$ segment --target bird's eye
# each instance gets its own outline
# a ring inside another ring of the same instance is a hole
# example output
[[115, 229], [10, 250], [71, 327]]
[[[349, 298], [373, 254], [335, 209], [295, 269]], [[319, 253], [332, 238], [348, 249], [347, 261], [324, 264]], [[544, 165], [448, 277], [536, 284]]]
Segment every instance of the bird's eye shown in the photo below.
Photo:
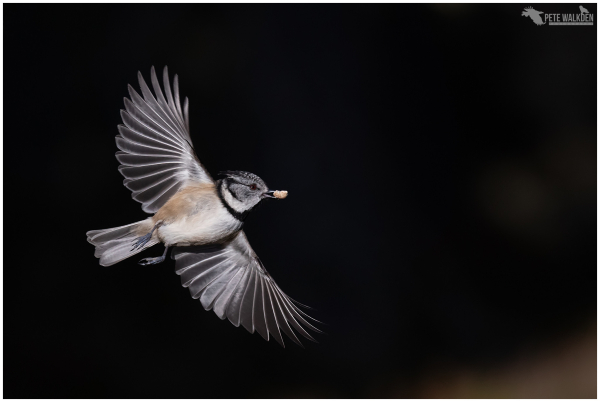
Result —
[[257, 189], [257, 185], [256, 184], [252, 184], [251, 186], [250, 184], [250, 188], [251, 190], [255, 190]]

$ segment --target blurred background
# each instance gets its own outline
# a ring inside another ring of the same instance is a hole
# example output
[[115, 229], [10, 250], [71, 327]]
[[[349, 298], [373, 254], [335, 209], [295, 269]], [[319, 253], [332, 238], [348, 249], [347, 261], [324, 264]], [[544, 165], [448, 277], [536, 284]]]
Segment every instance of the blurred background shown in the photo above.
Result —
[[[596, 237], [597, 57], [596, 26], [537, 26], [521, 13], [526, 5], [229, 5], [75, 5], [4, 4], [4, 398], [471, 398], [596, 398]], [[326, 333], [301, 349], [288, 340], [286, 349], [223, 321], [201, 307], [181, 285], [172, 261], [148, 268], [137, 265], [138, 258], [162, 254], [162, 246], [110, 267], [100, 267], [84, 232], [131, 223], [146, 216], [121, 183], [114, 140], [128, 82], [137, 89], [137, 70], [147, 78], [152, 65], [179, 74], [183, 96], [189, 96], [192, 137], [201, 161], [213, 174], [226, 169], [254, 171], [272, 187], [291, 191], [286, 202], [270, 202], [248, 217], [245, 230], [253, 247], [281, 288], [294, 299], [312, 306]], [[536, 4], [534, 9], [548, 13], [579, 13], [578, 5]], [[583, 5], [595, 15], [596, 4]]]

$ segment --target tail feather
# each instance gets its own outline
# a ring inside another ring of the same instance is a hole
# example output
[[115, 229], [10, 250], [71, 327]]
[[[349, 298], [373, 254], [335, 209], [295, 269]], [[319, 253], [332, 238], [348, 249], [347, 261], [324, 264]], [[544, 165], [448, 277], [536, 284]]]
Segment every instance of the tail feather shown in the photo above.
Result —
[[106, 242], [112, 240], [118, 239], [131, 234], [131, 232], [136, 230], [142, 221], [119, 227], [97, 230], [91, 230], [86, 233], [88, 242], [94, 245], [98, 245]]
[[88, 242], [96, 246], [95, 257], [100, 258], [100, 265], [105, 266], [109, 266], [115, 264], [152, 246], [160, 242], [154, 235], [142, 248], [138, 249], [132, 250], [135, 240], [140, 236], [150, 231], [152, 227], [152, 223], [147, 220], [119, 227], [100, 230], [87, 231], [87, 238]]

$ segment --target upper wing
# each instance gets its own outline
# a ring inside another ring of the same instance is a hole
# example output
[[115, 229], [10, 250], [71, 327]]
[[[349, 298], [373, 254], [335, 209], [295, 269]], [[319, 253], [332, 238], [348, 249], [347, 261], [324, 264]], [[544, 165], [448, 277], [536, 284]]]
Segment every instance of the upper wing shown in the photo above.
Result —
[[142, 203], [142, 208], [145, 212], [154, 213], [188, 181], [204, 183], [213, 183], [212, 178], [199, 161], [195, 153], [189, 133], [189, 101], [185, 99], [182, 113], [179, 97], [178, 76], [174, 77], [174, 97], [171, 91], [167, 67], [164, 68], [163, 81], [167, 100], [163, 95], [153, 66], [151, 72], [151, 81], [156, 97], [155, 98], [138, 71], [138, 76], [143, 98], [129, 85], [128, 87], [131, 99], [124, 98], [126, 111], [120, 110], [124, 125], [118, 125], [120, 135], [116, 135], [116, 143], [120, 151], [115, 154], [121, 165], [118, 169], [125, 178], [124, 185], [133, 192], [132, 198]]
[[269, 340], [269, 332], [284, 347], [280, 329], [299, 345], [302, 345], [291, 328], [295, 329], [306, 338], [316, 342], [300, 324], [304, 325], [317, 332], [321, 332], [302, 317], [311, 318], [300, 310], [289, 297], [282, 292], [268, 273], [251, 247], [243, 231], [240, 231], [232, 241], [224, 245], [208, 247], [204, 246], [176, 247], [171, 257], [176, 260], [175, 267], [177, 274], [181, 276], [182, 286], [189, 288], [192, 298], [199, 299], [206, 310], [213, 309], [220, 319], [228, 318], [236, 327], [242, 324], [251, 334], [256, 329], [264, 339]]

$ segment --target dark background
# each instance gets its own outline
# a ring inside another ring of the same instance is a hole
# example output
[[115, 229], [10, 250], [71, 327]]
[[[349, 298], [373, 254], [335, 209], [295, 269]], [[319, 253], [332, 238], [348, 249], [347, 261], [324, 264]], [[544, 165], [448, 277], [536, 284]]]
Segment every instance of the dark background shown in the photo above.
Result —
[[[33, 5], [4, 4], [4, 398], [437, 397], [596, 397], [596, 26], [537, 26], [521, 13], [526, 5]], [[259, 175], [272, 187], [291, 191], [286, 202], [270, 202], [247, 219], [246, 232], [255, 250], [286, 294], [310, 306], [326, 333], [302, 349], [288, 341], [285, 349], [218, 318], [191, 298], [173, 271], [173, 260], [150, 268], [136, 265], [138, 258], [162, 254], [159, 246], [109, 268], [99, 266], [84, 232], [131, 223], [146, 216], [121, 183], [114, 140], [129, 82], [137, 89], [137, 70], [148, 78], [151, 65], [180, 75], [182, 96], [189, 96], [192, 137], [200, 159], [213, 175], [222, 170], [247, 170]], [[540, 11], [579, 13], [578, 5], [536, 5]], [[593, 14], [597, 5], [583, 5]]]

